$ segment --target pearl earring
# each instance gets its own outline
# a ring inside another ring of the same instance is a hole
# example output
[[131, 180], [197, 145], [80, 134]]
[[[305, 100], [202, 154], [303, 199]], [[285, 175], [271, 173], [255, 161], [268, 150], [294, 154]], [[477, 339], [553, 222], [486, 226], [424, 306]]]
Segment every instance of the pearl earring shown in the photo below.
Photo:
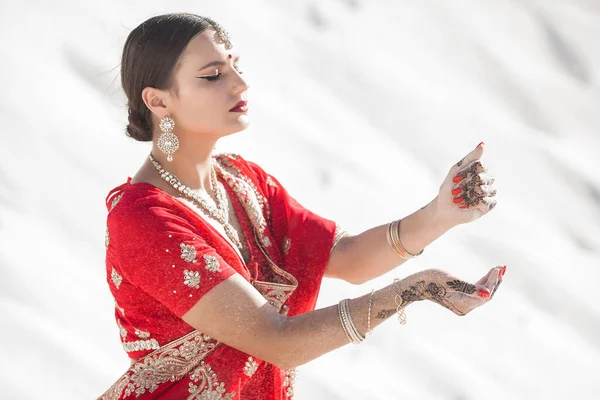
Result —
[[175, 125], [175, 123], [173, 119], [167, 116], [166, 116], [161, 119], [159, 126], [163, 133], [159, 136], [157, 144], [158, 148], [167, 155], [167, 161], [172, 163], [173, 159], [172, 155], [179, 147], [179, 142], [178, 138], [172, 131]]

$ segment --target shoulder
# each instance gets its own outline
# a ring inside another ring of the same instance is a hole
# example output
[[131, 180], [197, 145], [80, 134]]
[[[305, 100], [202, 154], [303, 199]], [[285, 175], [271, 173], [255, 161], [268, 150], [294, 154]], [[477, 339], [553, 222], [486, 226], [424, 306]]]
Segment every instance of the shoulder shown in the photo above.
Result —
[[107, 219], [107, 224], [115, 235], [119, 232], [124, 235], [135, 235], [146, 236], [157, 229], [164, 229], [166, 224], [174, 228], [193, 230], [193, 226], [172, 198], [161, 190], [149, 184], [139, 184], [126, 185], [119, 194], [113, 197]]

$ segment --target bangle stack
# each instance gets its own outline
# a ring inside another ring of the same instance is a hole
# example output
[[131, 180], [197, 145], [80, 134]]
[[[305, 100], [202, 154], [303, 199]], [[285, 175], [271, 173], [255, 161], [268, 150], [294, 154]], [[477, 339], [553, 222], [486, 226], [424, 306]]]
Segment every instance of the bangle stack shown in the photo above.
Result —
[[350, 313], [349, 304], [349, 299], [343, 299], [338, 304], [338, 312], [342, 327], [347, 337], [351, 343], [355, 344], [359, 344], [366, 338], [360, 334], [352, 320]]
[[423, 253], [424, 249], [416, 254], [412, 254], [407, 251], [403, 245], [400, 239], [400, 233], [401, 219], [389, 223], [387, 233], [387, 240], [390, 245], [403, 259], [407, 260], [411, 258], [417, 257]]

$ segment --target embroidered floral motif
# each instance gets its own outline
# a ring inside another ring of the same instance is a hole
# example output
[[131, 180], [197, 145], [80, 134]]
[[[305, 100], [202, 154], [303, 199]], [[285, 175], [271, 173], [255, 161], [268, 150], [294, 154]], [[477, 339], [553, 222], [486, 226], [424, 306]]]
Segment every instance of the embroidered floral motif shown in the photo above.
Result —
[[192, 288], [198, 289], [199, 287], [200, 279], [200, 275], [198, 271], [192, 271], [184, 270], [184, 284]]
[[110, 212], [116, 206], [121, 199], [123, 195], [123, 193], [121, 193], [113, 199], [111, 203], [111, 207]]
[[220, 272], [220, 265], [218, 259], [214, 256], [210, 256], [212, 255], [205, 254], [203, 257], [206, 263], [206, 269], [211, 272]]
[[[189, 334], [166, 345], [137, 362], [110, 388], [99, 398], [103, 400], [114, 400], [131, 395], [133, 392], [137, 396], [156, 390], [160, 384], [169, 380], [174, 381], [181, 379], [186, 375], [202, 360], [218, 347], [220, 343], [207, 339], [205, 334], [194, 331]], [[188, 350], [182, 352], [183, 347]]]
[[270, 175], [268, 175], [267, 178], [266, 182], [269, 186], [273, 187], [278, 188], [278, 185], [275, 183]]
[[249, 378], [250, 377], [255, 373], [258, 368], [258, 363], [250, 356], [246, 362], [245, 365], [244, 370], [245, 376], [246, 374]]
[[188, 262], [191, 262], [195, 263], [196, 261], [196, 257], [197, 255], [195, 247], [191, 245], [187, 245], [183, 243], [180, 244], [181, 252], [181, 258]]
[[149, 332], [141, 331], [137, 329], [134, 330], [134, 331], [137, 336], [142, 339], [146, 339], [150, 337], [150, 333]]
[[132, 342], [122, 342], [123, 347], [126, 352], [130, 352], [144, 350], [152, 350], [160, 348], [158, 341], [153, 338], [148, 340], [140, 340]]
[[125, 312], [123, 308], [119, 306], [117, 302], [116, 301], [115, 299], [114, 301], [115, 307], [120, 311], [123, 316], [125, 316]]
[[199, 367], [196, 368], [190, 376], [190, 380], [194, 383], [190, 383], [189, 392], [191, 395], [187, 400], [232, 400], [235, 392], [225, 394], [226, 390], [223, 383], [218, 383], [218, 378], [216, 374], [209, 365], [202, 361]]
[[106, 227], [105, 236], [105, 247], [108, 248], [110, 242], [110, 238], [108, 226]]
[[291, 370], [286, 370], [286, 376], [284, 382], [284, 388], [286, 388], [286, 393], [289, 399], [291, 399], [294, 395], [294, 388], [296, 377], [296, 370], [294, 369], [289, 369]]
[[283, 248], [282, 250], [285, 255], [287, 255], [289, 251], [291, 244], [291, 240], [289, 237], [285, 237], [283, 241]]
[[121, 337], [124, 339], [125, 339], [127, 335], [127, 331], [121, 324], [119, 319], [117, 317], [117, 323], [120, 333]]
[[112, 268], [111, 275], [111, 279], [118, 290], [120, 286], [120, 285], [122, 282], [122, 278], [117, 272], [113, 266]]

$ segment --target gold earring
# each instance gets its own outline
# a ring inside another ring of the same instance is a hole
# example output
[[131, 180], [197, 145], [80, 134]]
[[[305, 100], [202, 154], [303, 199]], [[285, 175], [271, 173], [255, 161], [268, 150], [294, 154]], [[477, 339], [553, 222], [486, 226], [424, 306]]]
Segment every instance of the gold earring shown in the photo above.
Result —
[[167, 161], [172, 163], [173, 159], [172, 155], [179, 147], [179, 142], [178, 137], [171, 131], [174, 129], [175, 123], [173, 119], [167, 116], [166, 116], [161, 119], [159, 126], [163, 133], [159, 136], [157, 144], [158, 148], [163, 152], [167, 154]]

